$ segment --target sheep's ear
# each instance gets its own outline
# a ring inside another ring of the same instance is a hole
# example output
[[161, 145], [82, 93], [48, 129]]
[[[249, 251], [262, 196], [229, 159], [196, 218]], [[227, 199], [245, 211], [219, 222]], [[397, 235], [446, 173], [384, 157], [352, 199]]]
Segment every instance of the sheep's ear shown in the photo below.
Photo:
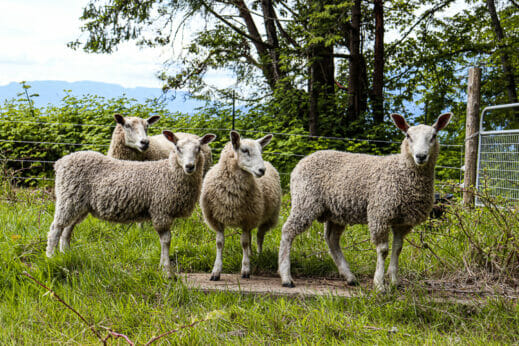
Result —
[[394, 123], [397, 127], [398, 128], [405, 133], [406, 133], [410, 126], [409, 125], [406, 121], [403, 116], [402, 116], [398, 114], [394, 113], [390, 115]]
[[450, 121], [452, 116], [452, 113], [448, 112], [449, 113], [445, 113], [439, 116], [437, 120], [433, 125], [433, 126], [437, 132], [445, 128]]
[[151, 125], [158, 121], [160, 118], [160, 116], [158, 115], [154, 115], [156, 116], [152, 116], [149, 118], [147, 120], [148, 125]]
[[123, 116], [120, 114], [114, 114], [114, 118], [116, 122], [117, 123], [121, 125], [124, 125], [125, 124], [125, 120]]
[[178, 141], [178, 137], [172, 132], [164, 129], [163, 134], [166, 138], [167, 139], [176, 145]]
[[200, 144], [202, 145], [207, 144], [215, 140], [217, 136], [213, 134], [205, 134], [200, 140]]
[[263, 148], [268, 144], [269, 144], [274, 135], [271, 134], [269, 134], [265, 136], [257, 140], [257, 141], [261, 146]]
[[233, 148], [236, 150], [238, 150], [240, 146], [240, 137], [239, 133], [233, 130], [230, 132], [230, 136]]

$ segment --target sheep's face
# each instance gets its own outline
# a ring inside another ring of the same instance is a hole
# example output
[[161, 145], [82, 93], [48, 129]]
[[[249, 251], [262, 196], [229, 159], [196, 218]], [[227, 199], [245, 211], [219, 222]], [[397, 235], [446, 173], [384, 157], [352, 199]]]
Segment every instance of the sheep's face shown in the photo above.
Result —
[[231, 140], [236, 159], [239, 167], [245, 171], [250, 173], [258, 178], [262, 177], [265, 173], [266, 168], [262, 158], [262, 149], [272, 140], [272, 135], [265, 136], [257, 140], [247, 139], [241, 139], [237, 131], [231, 131]]
[[404, 132], [406, 136], [407, 145], [409, 149], [409, 153], [417, 166], [424, 166], [428, 162], [432, 152], [438, 144], [437, 137], [437, 133], [447, 125], [452, 115], [451, 113], [445, 113], [440, 116], [434, 125], [430, 126], [426, 125], [419, 125], [410, 127], [402, 116], [395, 114], [391, 115], [396, 126]]
[[205, 134], [202, 138], [198, 139], [190, 138], [186, 138], [179, 140], [172, 132], [168, 131], [163, 131], [164, 136], [170, 141], [174, 144], [174, 149], [176, 153], [175, 158], [179, 166], [181, 166], [184, 171], [187, 175], [190, 175], [197, 171], [197, 166], [198, 158], [200, 154], [202, 145], [207, 144], [213, 141], [217, 136], [213, 134]]
[[124, 132], [125, 144], [127, 147], [135, 149], [141, 152], [143, 152], [148, 149], [149, 145], [149, 140], [147, 134], [148, 126], [154, 123], [160, 119], [160, 116], [153, 116], [147, 119], [144, 119], [136, 117], [124, 117], [119, 114], [115, 114], [114, 117], [116, 121], [122, 128]]

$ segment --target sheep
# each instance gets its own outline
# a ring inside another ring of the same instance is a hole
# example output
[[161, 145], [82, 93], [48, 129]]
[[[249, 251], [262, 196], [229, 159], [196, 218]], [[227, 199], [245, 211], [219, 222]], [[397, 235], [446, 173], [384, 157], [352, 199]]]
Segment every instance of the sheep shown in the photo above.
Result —
[[[172, 143], [163, 136], [158, 135], [147, 137], [147, 127], [157, 122], [161, 118], [158, 115], [145, 119], [137, 117], [124, 117], [119, 114], [114, 114], [114, 118], [117, 124], [113, 132], [109, 149], [107, 155], [111, 157], [123, 160], [140, 161], [151, 161], [167, 159], [173, 147]], [[204, 176], [212, 165], [212, 154], [209, 145], [202, 145], [201, 148], [204, 160], [203, 172]], [[175, 136], [180, 140], [184, 138], [200, 139], [197, 135], [180, 132], [176, 132]]]
[[161, 249], [160, 263], [169, 278], [171, 271], [169, 251], [171, 237], [170, 226], [175, 218], [190, 216], [199, 198], [202, 182], [202, 166], [204, 161], [199, 148], [215, 139], [215, 134], [208, 134], [197, 140], [190, 138], [178, 139], [176, 135], [169, 131], [164, 131], [163, 135], [174, 145], [168, 159], [156, 161], [139, 162], [114, 159], [92, 151], [75, 152], [64, 157], [55, 163], [55, 189], [56, 201], [54, 218], [48, 236], [46, 255], [51, 258], [59, 240], [61, 253], [70, 248], [70, 239], [74, 226], [80, 223], [89, 213], [99, 219], [120, 223], [126, 223], [150, 220], [160, 237]]
[[445, 113], [440, 116], [433, 126], [421, 125], [410, 127], [402, 116], [395, 114], [390, 115], [396, 126], [405, 133], [406, 138], [402, 141], [400, 154], [379, 157], [370, 155], [348, 153], [330, 150], [318, 151], [306, 157], [299, 162], [291, 174], [290, 186], [292, 201], [291, 212], [282, 228], [282, 234], [279, 251], [279, 272], [283, 287], [295, 287], [290, 272], [290, 252], [293, 238], [308, 229], [314, 219], [325, 223], [325, 237], [331, 255], [340, 273], [350, 285], [356, 285], [357, 281], [344, 257], [339, 245], [340, 237], [346, 225], [367, 224], [369, 228], [372, 242], [376, 245], [377, 261], [374, 277], [374, 288], [380, 291], [384, 291], [384, 264], [388, 251], [388, 234], [391, 226], [393, 234], [393, 245], [388, 273], [394, 286], [398, 285], [398, 257], [401, 251], [404, 237], [416, 225], [426, 220], [433, 206], [434, 168], [439, 152], [437, 133], [449, 123], [452, 113]]
[[235, 131], [230, 131], [231, 142], [227, 143], [222, 152], [219, 162], [211, 168], [204, 179], [200, 200], [200, 204], [205, 221], [216, 233], [216, 257], [210, 281], [219, 281], [222, 268], [222, 254], [224, 243], [224, 231], [226, 226], [242, 228], [241, 243], [243, 252], [241, 274], [243, 278], [250, 278], [251, 230], [258, 227], [257, 240], [257, 248], [258, 254], [262, 251], [264, 236], [267, 231], [277, 225], [281, 201], [281, 189], [278, 171], [268, 162], [262, 160], [262, 149], [272, 140], [272, 135], [267, 135], [257, 140], [247, 139], [241, 139], [239, 133]]

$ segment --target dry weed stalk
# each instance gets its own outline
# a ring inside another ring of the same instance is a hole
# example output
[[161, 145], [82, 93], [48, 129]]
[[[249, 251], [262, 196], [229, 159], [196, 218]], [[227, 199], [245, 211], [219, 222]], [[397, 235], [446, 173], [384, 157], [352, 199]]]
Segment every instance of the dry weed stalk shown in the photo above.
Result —
[[[121, 333], [116, 332], [107, 327], [99, 326], [107, 331], [109, 333], [103, 338], [99, 332], [95, 329], [94, 324], [90, 324], [83, 315], [82, 315], [75, 309], [67, 303], [54, 291], [36, 279], [25, 271], [20, 274], [27, 277], [46, 290], [49, 294], [79, 317], [89, 328], [99, 341], [105, 346], [110, 338], [119, 339], [117, 338], [122, 338], [130, 345], [134, 346], [136, 343], [132, 341], [129, 337]], [[151, 337], [149, 341], [144, 344], [147, 346], [157, 341], [162, 338], [180, 331], [187, 328], [191, 328], [203, 322], [220, 317], [223, 313], [219, 311], [212, 311], [204, 319], [195, 320], [189, 324], [181, 326], [177, 328], [156, 336]]]

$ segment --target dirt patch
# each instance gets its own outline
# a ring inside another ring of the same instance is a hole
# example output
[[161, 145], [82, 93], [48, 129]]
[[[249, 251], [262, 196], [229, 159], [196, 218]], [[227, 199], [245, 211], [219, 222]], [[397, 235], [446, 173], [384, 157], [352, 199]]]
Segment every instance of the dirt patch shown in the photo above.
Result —
[[187, 273], [179, 275], [187, 286], [191, 288], [199, 289], [206, 292], [220, 292], [224, 291], [254, 294], [268, 294], [280, 296], [307, 296], [332, 295], [346, 297], [352, 297], [360, 294], [360, 288], [349, 286], [342, 280], [317, 279], [313, 278], [305, 279], [293, 279], [296, 287], [292, 288], [282, 287], [280, 277], [253, 276], [249, 279], [244, 279], [238, 274], [221, 274], [220, 281], [210, 281], [210, 273]]
[[[249, 279], [244, 279], [238, 274], [221, 274], [220, 281], [209, 281], [210, 273], [184, 273], [178, 275], [187, 287], [205, 292], [234, 292], [244, 294], [258, 294], [295, 297], [300, 296], [305, 297], [324, 296], [328, 295], [348, 298], [366, 296], [372, 291], [372, 280], [361, 281], [359, 286], [348, 286], [344, 280], [323, 278], [305, 278], [293, 279], [296, 287], [292, 288], [282, 287], [280, 277], [264, 276], [253, 276]], [[466, 304], [484, 300], [490, 297], [498, 297], [517, 301], [519, 297], [519, 292], [515, 291], [502, 292], [489, 289], [483, 289], [472, 286], [454, 287], [445, 282], [428, 280], [417, 286], [405, 281], [401, 289], [403, 296], [406, 289], [417, 289], [427, 292], [432, 300], [439, 301], [446, 301]]]

